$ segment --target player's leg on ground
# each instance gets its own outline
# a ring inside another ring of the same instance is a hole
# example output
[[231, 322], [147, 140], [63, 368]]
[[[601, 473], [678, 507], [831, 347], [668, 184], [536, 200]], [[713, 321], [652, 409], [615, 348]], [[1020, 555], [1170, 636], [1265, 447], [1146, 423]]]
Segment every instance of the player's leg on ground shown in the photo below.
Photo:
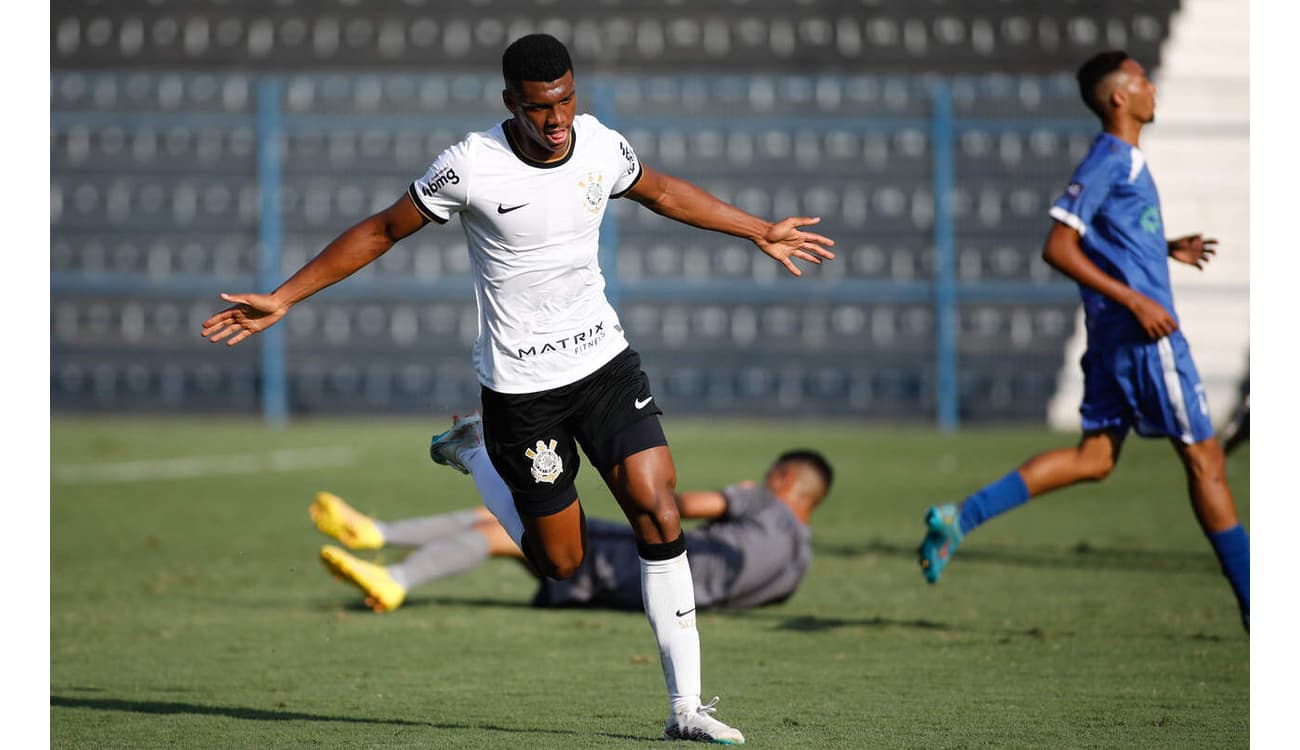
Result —
[[488, 558], [490, 553], [488, 539], [474, 528], [470, 528], [453, 535], [437, 539], [420, 546], [413, 551], [400, 563], [388, 566], [387, 571], [390, 577], [409, 592], [413, 588], [438, 579], [468, 572]]
[[973, 493], [960, 503], [932, 506], [925, 515], [926, 535], [918, 549], [918, 560], [926, 580], [935, 583], [966, 535], [987, 521], [1024, 504], [1032, 497], [1084, 481], [1099, 481], [1107, 476], [1116, 463], [1122, 443], [1122, 434], [1109, 431], [1097, 431], [1084, 434], [1077, 446], [1049, 451], [1031, 457], [1015, 470]]
[[1243, 619], [1248, 628], [1249, 618], [1249, 537], [1239, 524], [1233, 496], [1227, 483], [1223, 451], [1216, 438], [1212, 437], [1188, 446], [1176, 439], [1171, 440], [1183, 463], [1187, 479], [1190, 499], [1199, 524], [1211, 543], [1236, 596]]
[[[381, 569], [393, 583], [401, 589], [401, 598], [395, 600], [390, 594], [382, 611], [394, 610], [411, 589], [442, 578], [467, 572], [476, 567], [489, 557], [508, 557], [527, 562], [519, 548], [488, 510], [482, 506], [474, 509], [447, 514], [462, 522], [458, 531], [449, 532], [442, 530], [429, 541], [420, 545], [400, 563]], [[352, 580], [367, 593], [367, 603], [374, 607], [373, 601], [382, 599], [383, 576], [377, 573], [361, 571], [362, 566], [351, 564], [353, 575], [344, 575], [345, 580], [365, 578], [361, 581]], [[414, 536], [423, 522], [443, 518], [439, 516], [431, 519], [413, 519], [407, 523], [415, 524]]]
[[392, 521], [372, 520], [382, 536], [386, 546], [419, 547], [446, 537], [456, 535], [473, 527], [488, 512], [482, 506], [430, 516]]
[[486, 508], [479, 508], [479, 517], [472, 526], [473, 530], [482, 536], [487, 544], [489, 557], [505, 557], [523, 561], [527, 561], [519, 547], [497, 520]]

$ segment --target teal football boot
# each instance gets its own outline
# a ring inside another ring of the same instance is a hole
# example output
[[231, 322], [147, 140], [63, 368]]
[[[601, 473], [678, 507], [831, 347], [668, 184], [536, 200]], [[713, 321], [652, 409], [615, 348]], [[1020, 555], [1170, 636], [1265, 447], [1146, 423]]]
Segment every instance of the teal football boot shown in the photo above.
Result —
[[918, 550], [920, 567], [927, 581], [932, 584], [937, 582], [943, 570], [958, 547], [963, 537], [958, 520], [959, 510], [955, 503], [929, 507], [925, 517], [927, 534]]

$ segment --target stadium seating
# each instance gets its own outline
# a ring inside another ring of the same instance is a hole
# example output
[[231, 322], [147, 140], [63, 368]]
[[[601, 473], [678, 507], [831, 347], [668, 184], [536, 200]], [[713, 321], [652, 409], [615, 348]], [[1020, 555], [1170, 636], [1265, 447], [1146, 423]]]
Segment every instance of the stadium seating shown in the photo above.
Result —
[[597, 4], [563, 4], [548, 0], [486, 0], [449, 6], [424, 0], [284, 0], [274, 3], [161, 1], [106, 4], [65, 0], [51, 4], [51, 66], [86, 69], [140, 67], [227, 67], [375, 69], [495, 68], [503, 44], [524, 33], [543, 30], [565, 41], [590, 72], [691, 71], [701, 69], [753, 72], [763, 70], [810, 72], [868, 68], [882, 72], [963, 74], [1007, 70], [1046, 74], [1068, 68], [1097, 48], [1126, 47], [1155, 66], [1176, 0], [1070, 0], [1047, 4], [1025, 0], [800, 0], [699, 0], [689, 3], [663, 3], [656, 0], [604, 0]]
[[[273, 92], [283, 150], [278, 188], [282, 241], [276, 280], [292, 272], [353, 221], [394, 201], [446, 145], [503, 117], [498, 68], [501, 44], [520, 33], [542, 28], [569, 42], [581, 66], [584, 107], [624, 132], [644, 162], [692, 181], [755, 214], [822, 216], [820, 229], [836, 238], [839, 258], [795, 281], [745, 242], [673, 224], [625, 200], [611, 204], [604, 250], [611, 295], [665, 402], [679, 412], [849, 415], [929, 420], [936, 407], [934, 84], [951, 93], [953, 276], [966, 300], [958, 305], [960, 400], [963, 420], [1041, 419], [1076, 302], [1038, 258], [1046, 208], [1094, 133], [1068, 73], [1098, 41], [1125, 44], [1154, 62], [1174, 1], [1062, 3], [1046, 8], [1027, 0], [838, 2], [743, 0], [679, 3], [609, 0], [579, 13], [566, 4], [526, 0], [484, 0], [450, 9], [417, 0], [155, 2], [55, 2], [51, 8], [51, 402], [54, 409], [256, 409], [263, 385], [257, 347], [219, 353], [197, 335], [198, 322], [219, 308], [218, 292], [261, 287], [261, 96]], [[464, 237], [453, 228], [424, 231], [290, 317], [284, 326], [289, 404], [294, 413], [451, 411], [478, 396], [468, 359], [476, 325]]]

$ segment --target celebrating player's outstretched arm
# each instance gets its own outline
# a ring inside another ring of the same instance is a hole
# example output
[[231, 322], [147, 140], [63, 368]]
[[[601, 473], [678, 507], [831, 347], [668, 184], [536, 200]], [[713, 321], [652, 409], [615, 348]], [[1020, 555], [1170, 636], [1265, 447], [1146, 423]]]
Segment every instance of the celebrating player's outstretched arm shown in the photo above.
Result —
[[641, 163], [642, 175], [626, 195], [659, 214], [693, 226], [749, 239], [766, 254], [781, 263], [794, 277], [802, 274], [791, 258], [818, 264], [824, 259], [834, 259], [834, 255], [828, 248], [834, 245], [833, 240], [818, 234], [801, 231], [802, 227], [818, 223], [821, 218], [789, 217], [777, 223], [769, 223], [721, 200], [687, 181], [656, 171]]
[[214, 343], [228, 339], [227, 345], [232, 346], [278, 322], [294, 304], [349, 276], [381, 256], [398, 241], [423, 227], [427, 222], [412, 203], [409, 197], [404, 195], [390, 207], [361, 221], [344, 232], [271, 294], [221, 294], [222, 299], [233, 304], [202, 323], [202, 335]]

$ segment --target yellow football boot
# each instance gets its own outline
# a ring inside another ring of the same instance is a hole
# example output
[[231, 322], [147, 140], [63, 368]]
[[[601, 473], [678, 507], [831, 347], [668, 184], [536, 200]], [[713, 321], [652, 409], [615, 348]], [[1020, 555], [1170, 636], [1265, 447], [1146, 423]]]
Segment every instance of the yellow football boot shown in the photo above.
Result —
[[309, 507], [309, 513], [319, 531], [336, 539], [350, 549], [378, 549], [384, 546], [384, 538], [372, 519], [353, 508], [343, 500], [332, 493], [322, 491], [316, 493], [313, 503]]
[[320, 550], [320, 558], [328, 570], [341, 580], [353, 584], [365, 594], [365, 603], [376, 612], [388, 612], [400, 607], [405, 597], [406, 589], [395, 581], [382, 566], [362, 561], [340, 548], [326, 545]]

